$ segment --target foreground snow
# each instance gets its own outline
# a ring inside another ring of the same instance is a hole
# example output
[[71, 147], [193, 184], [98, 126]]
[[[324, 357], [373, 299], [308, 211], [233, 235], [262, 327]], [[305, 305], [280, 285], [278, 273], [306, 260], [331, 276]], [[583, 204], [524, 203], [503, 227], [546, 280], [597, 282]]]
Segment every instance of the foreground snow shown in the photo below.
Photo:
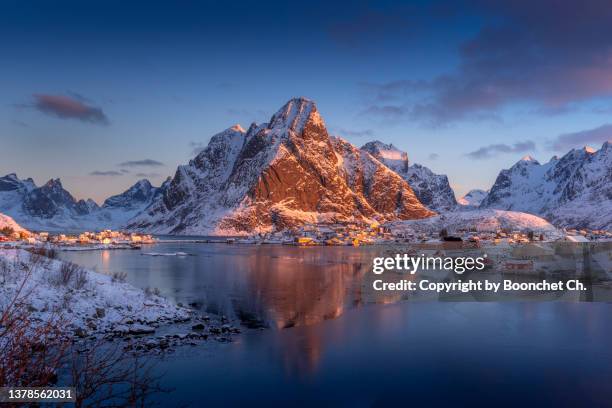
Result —
[[66, 333], [99, 333], [117, 330], [133, 329], [136, 325], [125, 326], [126, 323], [140, 322], [144, 324], [179, 321], [189, 318], [191, 311], [177, 306], [165, 299], [114, 279], [110, 276], [83, 269], [66, 282], [61, 277], [65, 262], [31, 254], [25, 250], [15, 249], [0, 249], [0, 310], [4, 310], [15, 298], [23, 283], [23, 288], [19, 295], [20, 303], [26, 304], [32, 313], [33, 321], [44, 322], [59, 316], [66, 322]]
[[425, 219], [395, 222], [390, 225], [392, 230], [398, 231], [411, 230], [418, 232], [434, 232], [446, 228], [450, 231], [473, 229], [480, 232], [494, 232], [504, 229], [512, 231], [523, 231], [530, 230], [540, 233], [557, 234], [561, 235], [559, 231], [551, 224], [542, 218], [530, 214], [512, 211], [494, 210], [475, 210], [473, 211], [461, 211], [451, 212]]

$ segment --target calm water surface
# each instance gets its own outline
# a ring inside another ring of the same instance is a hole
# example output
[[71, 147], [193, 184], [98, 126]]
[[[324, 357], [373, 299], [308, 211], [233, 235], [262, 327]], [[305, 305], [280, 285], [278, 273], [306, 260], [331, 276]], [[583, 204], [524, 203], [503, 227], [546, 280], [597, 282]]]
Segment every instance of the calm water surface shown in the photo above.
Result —
[[[223, 314], [249, 328], [231, 344], [208, 343], [197, 347], [181, 349], [159, 366], [165, 373], [164, 386], [176, 388], [176, 392], [159, 397], [163, 405], [189, 403], [193, 406], [270, 405], [308, 405], [379, 406], [398, 405], [433, 406], [510, 406], [539, 404], [561, 406], [612, 406], [612, 304], [606, 302], [588, 303], [581, 294], [554, 302], [521, 299], [507, 302], [476, 302], [470, 294], [458, 296], [410, 295], [422, 302], [409, 302], [406, 294], [375, 292], [369, 288], [374, 277], [369, 269], [371, 258], [381, 249], [338, 247], [308, 248], [214, 244], [167, 243], [146, 247], [139, 251], [62, 252], [61, 256], [104, 273], [127, 272], [129, 282], [140, 287], [159, 288], [164, 296], [209, 312]], [[184, 252], [192, 255], [183, 257], [142, 255], [150, 252], [165, 253]], [[438, 275], [437, 279], [451, 279], [455, 277]]]

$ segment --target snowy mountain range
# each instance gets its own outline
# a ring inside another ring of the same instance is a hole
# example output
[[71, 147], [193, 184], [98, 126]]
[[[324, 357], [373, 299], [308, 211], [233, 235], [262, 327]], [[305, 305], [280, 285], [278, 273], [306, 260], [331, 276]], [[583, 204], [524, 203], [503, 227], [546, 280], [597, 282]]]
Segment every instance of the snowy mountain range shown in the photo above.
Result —
[[179, 166], [174, 177], [162, 195], [144, 212], [130, 221], [127, 228], [162, 233], [205, 234], [243, 234], [290, 228], [306, 222], [374, 220], [380, 221], [424, 218], [434, 214], [421, 203], [405, 180], [368, 153], [339, 138], [330, 137], [314, 102], [304, 98], [295, 98], [286, 103], [267, 123], [251, 125], [247, 131], [236, 125], [212, 137], [207, 147], [187, 165]]
[[439, 175], [434, 173], [426, 167], [419, 164], [410, 165], [407, 153], [398, 149], [392, 144], [385, 144], [379, 141], [373, 141], [365, 144], [360, 149], [369, 153], [392, 170], [401, 176], [412, 188], [420, 201], [429, 208], [437, 212], [453, 210], [457, 205], [454, 193], [450, 186], [447, 175]]
[[[178, 167], [175, 175], [156, 188], [147, 180], [141, 180], [121, 194], [110, 197], [99, 207], [93, 200], [76, 200], [62, 185], [59, 179], [52, 179], [40, 187], [31, 179], [19, 179], [14, 173], [0, 178], [0, 211], [28, 229], [55, 231], [115, 229], [127, 229], [158, 233], [187, 234], [245, 234], [290, 228], [307, 222], [373, 220], [380, 222], [419, 219], [476, 208], [519, 211], [541, 216], [558, 226], [612, 229], [612, 170], [610, 142], [605, 143], [600, 150], [578, 149], [542, 165], [530, 156], [525, 157], [509, 169], [501, 171], [490, 191], [473, 190], [457, 201], [446, 175], [440, 175], [419, 164], [410, 164], [407, 153], [390, 144], [372, 140], [359, 148], [339, 137], [330, 136], [314, 102], [304, 98], [295, 98], [286, 103], [267, 123], [253, 124], [246, 130], [236, 125], [212, 137], [207, 147], [187, 164]], [[500, 212], [486, 212], [486, 217], [498, 217]]]
[[36, 186], [32, 179], [19, 179], [16, 174], [10, 174], [0, 178], [0, 212], [12, 217], [17, 222], [28, 229], [57, 231], [111, 228], [117, 228], [124, 225], [131, 218], [142, 211], [161, 193], [162, 188], [155, 188], [146, 180], [139, 181], [123, 193], [109, 198], [104, 203], [102, 207], [98, 206], [93, 200], [76, 200], [68, 191], [64, 189], [59, 179], [52, 179], [40, 187]]
[[553, 157], [549, 162], [542, 164], [530, 156], [526, 156], [510, 168], [500, 172], [487, 197], [482, 202], [479, 208], [489, 208], [527, 212], [542, 216], [557, 226], [612, 230], [612, 142], [605, 142], [598, 151], [589, 148], [573, 149], [561, 158]]

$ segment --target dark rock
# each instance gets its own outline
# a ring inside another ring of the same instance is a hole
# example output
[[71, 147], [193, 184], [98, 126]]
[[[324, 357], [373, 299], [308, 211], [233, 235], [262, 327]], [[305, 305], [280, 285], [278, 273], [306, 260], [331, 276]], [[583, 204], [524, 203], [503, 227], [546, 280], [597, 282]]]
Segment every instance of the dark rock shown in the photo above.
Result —
[[95, 317], [100, 318], [104, 318], [105, 316], [105, 310], [102, 308], [96, 308], [95, 315]]

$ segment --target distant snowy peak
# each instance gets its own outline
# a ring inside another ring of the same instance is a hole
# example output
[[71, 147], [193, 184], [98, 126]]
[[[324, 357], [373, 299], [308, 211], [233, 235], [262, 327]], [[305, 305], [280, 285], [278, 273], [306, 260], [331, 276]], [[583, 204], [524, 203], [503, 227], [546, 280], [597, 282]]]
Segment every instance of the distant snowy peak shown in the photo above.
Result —
[[158, 188], [152, 186], [148, 180], [141, 180], [121, 194], [108, 198], [100, 208], [92, 199], [82, 200], [76, 200], [63, 186], [59, 179], [52, 179], [40, 187], [36, 186], [32, 179], [20, 180], [14, 173], [0, 178], [0, 211], [14, 218], [16, 222], [32, 230], [47, 230], [52, 231], [118, 228], [124, 225], [131, 218], [142, 211], [161, 194], [162, 189], [167, 187], [167, 183]]
[[408, 154], [398, 149], [392, 144], [386, 144], [380, 141], [376, 140], [367, 143], [361, 147], [361, 149], [368, 152], [392, 170], [398, 173], [407, 173], [409, 166], [409, 161]]
[[[273, 115], [268, 123], [252, 124], [247, 131], [235, 126], [213, 136], [205, 149], [187, 165], [179, 166], [173, 178], [160, 198], [143, 213], [129, 223], [129, 228], [156, 232], [198, 234], [241, 234], [293, 228], [307, 222], [378, 219], [417, 218], [433, 215], [418, 200], [406, 182], [375, 159], [366, 154], [362, 156], [357, 148], [341, 140], [332, 140], [314, 102], [306, 98], [293, 98]], [[398, 187], [391, 192], [389, 185]]]
[[435, 211], [449, 211], [456, 207], [457, 203], [452, 189], [446, 175], [439, 175], [434, 173], [428, 168], [419, 164], [410, 165], [407, 153], [400, 150], [392, 144], [388, 144], [378, 141], [373, 141], [365, 144], [361, 149], [368, 152], [382, 163], [405, 179], [414, 191], [421, 202], [429, 208]]
[[33, 180], [30, 178], [24, 180], [20, 180], [15, 173], [12, 173], [0, 178], [0, 192], [19, 192], [24, 193], [30, 191], [36, 187]]
[[488, 192], [484, 190], [478, 189], [473, 189], [466, 194], [458, 200], [459, 205], [476, 207], [480, 205], [483, 199], [487, 196]]
[[82, 200], [78, 201], [66, 190], [63, 187], [59, 179], [52, 179], [40, 187], [34, 188], [24, 196], [22, 207], [25, 213], [31, 216], [41, 218], [52, 218], [58, 215], [65, 213], [77, 215], [84, 215], [88, 213], [93, 209], [98, 209], [94, 202]]
[[122, 193], [114, 196], [112, 196], [105, 200], [102, 207], [105, 208], [118, 208], [129, 209], [141, 206], [144, 203], [149, 203], [155, 194], [157, 189], [158, 188], [153, 187], [149, 181], [145, 179], [140, 180], [128, 189]]
[[539, 215], [561, 226], [612, 229], [612, 150], [610, 142], [605, 142], [599, 150], [585, 148], [572, 150], [560, 158], [554, 157], [547, 163], [541, 164], [533, 159], [519, 161], [509, 169], [501, 171], [489, 193], [481, 204], [481, 208], [491, 208], [521, 211]]

